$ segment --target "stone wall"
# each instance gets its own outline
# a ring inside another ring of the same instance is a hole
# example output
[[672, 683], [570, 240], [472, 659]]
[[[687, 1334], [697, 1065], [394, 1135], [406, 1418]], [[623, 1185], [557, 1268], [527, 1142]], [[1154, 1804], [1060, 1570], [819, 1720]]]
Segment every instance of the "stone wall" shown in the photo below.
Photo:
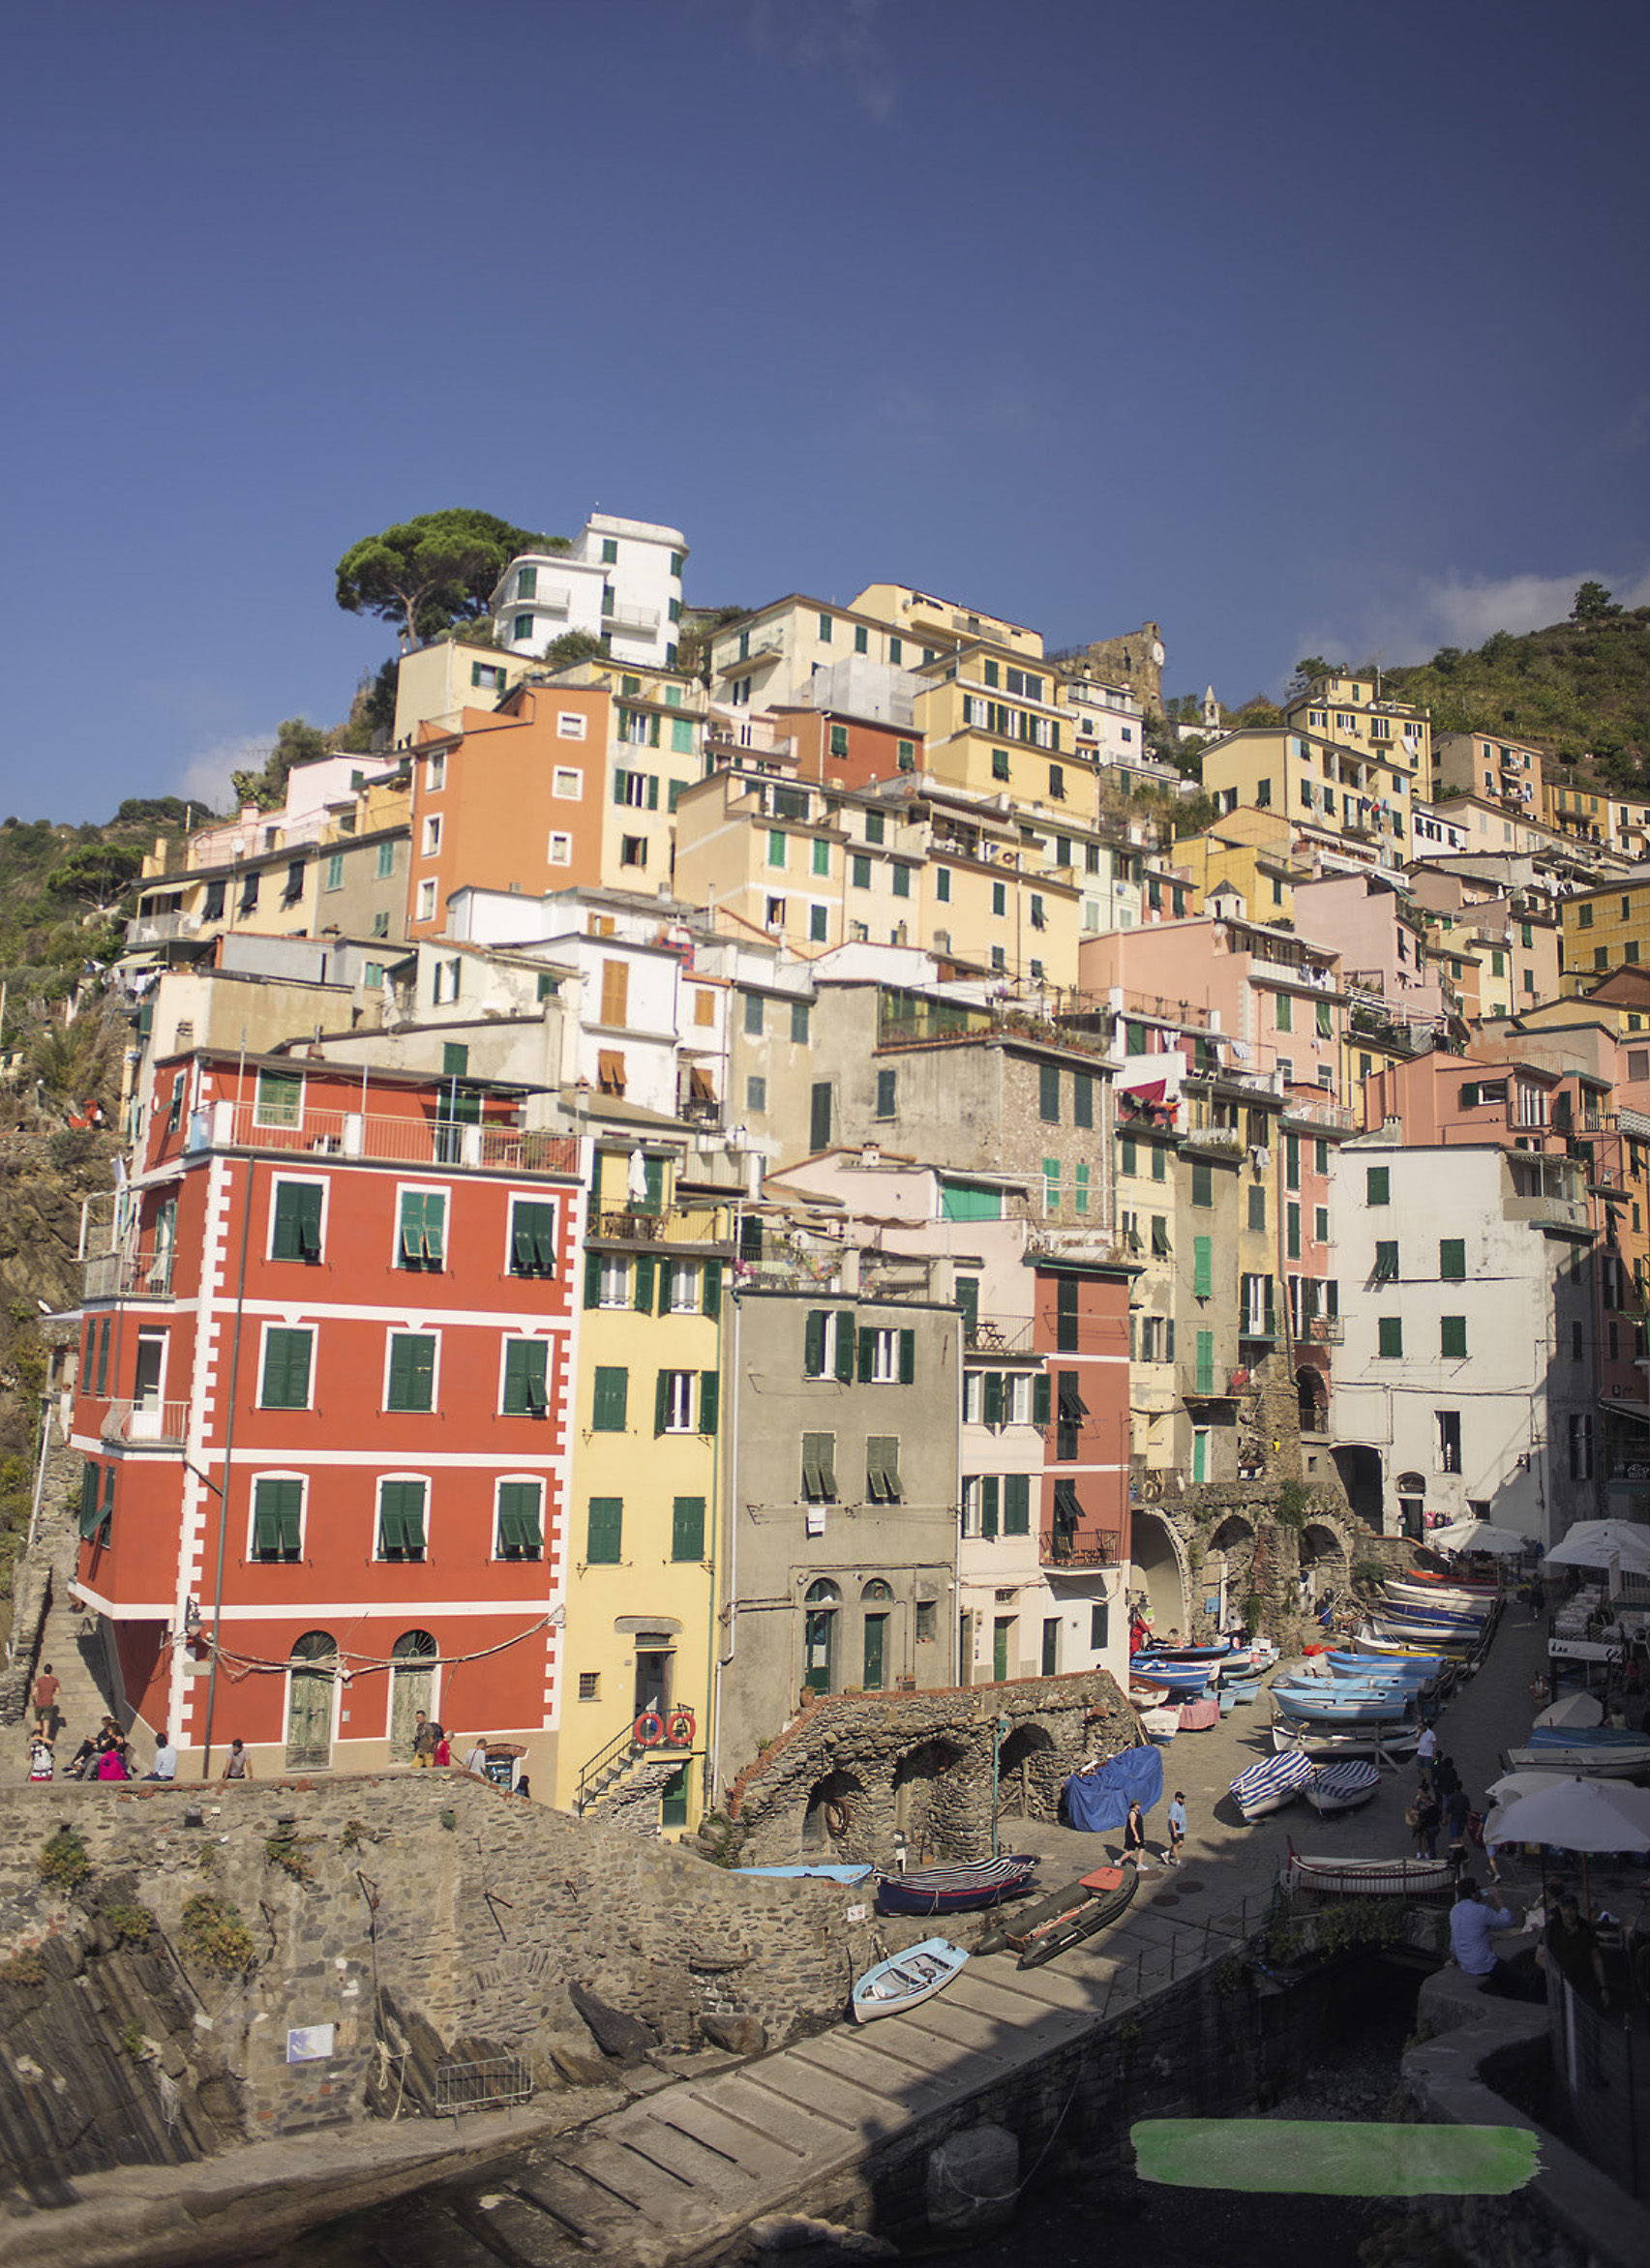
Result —
[[731, 1864], [785, 1864], [815, 1853], [822, 1859], [890, 1861], [900, 1833], [913, 1859], [968, 1860], [989, 1855], [994, 1729], [1000, 1716], [1010, 1721], [1004, 1743], [1003, 1808], [1011, 1814], [1023, 1803], [1033, 1817], [1054, 1817], [1063, 1780], [1082, 1763], [1139, 1744], [1138, 1718], [1109, 1674], [1095, 1670], [1064, 1676], [915, 1693], [823, 1697], [799, 1715], [732, 1784], [725, 1821], [702, 1831]]
[[[462, 1774], [402, 1772], [304, 1780], [150, 1789], [69, 1783], [0, 1793], [0, 1964], [82, 1929], [85, 1905], [42, 1884], [35, 1862], [45, 1839], [64, 1821], [84, 1836], [97, 1887], [121, 1876], [176, 1947], [187, 1901], [203, 1891], [227, 1900], [254, 1935], [252, 1971], [226, 1983], [183, 1964], [227, 2069], [244, 2078], [249, 2133], [271, 2134], [345, 2122], [360, 2114], [370, 2081], [393, 2103], [411, 2049], [421, 2068], [459, 2043], [461, 2061], [494, 2051], [523, 2054], [541, 2086], [557, 2084], [556, 2051], [590, 2062], [592, 2035], [568, 1995], [574, 1983], [646, 2023], [664, 2045], [698, 2045], [702, 2014], [752, 2016], [776, 2044], [797, 2027], [839, 2014], [867, 1952], [864, 1928], [847, 1919], [852, 1898], [835, 1885], [744, 1881], [707, 1864], [702, 1854], [524, 1802]], [[331, 2026], [315, 2060], [288, 2062], [288, 2032]]]
[[1161, 642], [1161, 629], [1155, 622], [1147, 621], [1138, 632], [1089, 642], [1063, 665], [1062, 674], [1069, 674], [1080, 669], [1106, 683], [1128, 687], [1139, 696], [1149, 716], [1161, 712], [1161, 665], [1156, 661], [1155, 650]]

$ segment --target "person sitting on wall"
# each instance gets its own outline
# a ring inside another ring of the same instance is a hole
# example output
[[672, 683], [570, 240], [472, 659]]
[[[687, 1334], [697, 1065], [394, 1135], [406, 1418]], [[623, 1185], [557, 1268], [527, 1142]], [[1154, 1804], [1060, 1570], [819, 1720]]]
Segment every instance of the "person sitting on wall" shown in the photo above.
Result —
[[1573, 1891], [1559, 1892], [1556, 1912], [1547, 1922], [1542, 1951], [1543, 1962], [1556, 1967], [1582, 1998], [1596, 1997], [1599, 2007], [1607, 2009], [1609, 2001], [1603, 1956], [1593, 1925], [1582, 1918], [1577, 1897]]
[[1496, 1996], [1518, 1997], [1521, 1989], [1515, 1971], [1496, 1954], [1491, 1939], [1494, 1933], [1517, 1928], [1517, 1922], [1508, 1909], [1494, 1907], [1479, 1897], [1477, 1885], [1470, 1876], [1462, 1876], [1455, 1885], [1455, 1900], [1450, 1916], [1451, 1955], [1464, 1974], [1477, 1981], [1481, 1991]]

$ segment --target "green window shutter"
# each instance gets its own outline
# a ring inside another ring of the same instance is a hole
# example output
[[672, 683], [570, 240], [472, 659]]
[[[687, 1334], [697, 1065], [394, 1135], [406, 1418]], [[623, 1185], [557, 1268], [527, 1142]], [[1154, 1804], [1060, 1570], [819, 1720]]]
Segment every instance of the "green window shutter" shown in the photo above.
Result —
[[1442, 1280], [1465, 1280], [1466, 1272], [1464, 1239], [1446, 1239], [1439, 1242], [1439, 1273]]
[[902, 1490], [899, 1469], [900, 1441], [898, 1436], [880, 1436], [867, 1439], [868, 1477], [874, 1473], [881, 1501], [894, 1504], [902, 1500]]
[[1286, 1209], [1286, 1257], [1293, 1259], [1300, 1259], [1302, 1250], [1302, 1209], [1298, 1203], [1290, 1203]]
[[1137, 1171], [1137, 1147], [1133, 1138], [1124, 1136], [1120, 1141], [1120, 1154], [1119, 1171], [1124, 1177], [1133, 1178]]
[[102, 1321], [99, 1344], [99, 1350], [95, 1394], [100, 1397], [105, 1394], [107, 1387], [110, 1342], [111, 1319], [106, 1315]]
[[1093, 1105], [1093, 1080], [1090, 1074], [1076, 1073], [1073, 1079], [1073, 1119], [1075, 1125], [1081, 1128], [1092, 1128], [1094, 1123]]
[[1001, 1373], [985, 1372], [982, 1381], [982, 1421], [988, 1428], [1000, 1429], [1004, 1422], [1004, 1379]]
[[379, 1548], [381, 1557], [396, 1554], [410, 1556], [421, 1555], [426, 1547], [424, 1483], [413, 1481], [386, 1482], [381, 1485], [379, 1499]]
[[1032, 1403], [1034, 1424], [1046, 1427], [1052, 1420], [1052, 1383], [1047, 1373], [1041, 1373], [1034, 1377]]
[[914, 1384], [915, 1375], [915, 1334], [913, 1328], [900, 1329], [898, 1336], [898, 1382], [905, 1385]]
[[671, 1389], [674, 1373], [667, 1369], [659, 1369], [656, 1374], [654, 1431], [656, 1436], [664, 1434], [669, 1425], [671, 1407]]
[[1213, 1297], [1213, 1238], [1208, 1237], [1196, 1237], [1193, 1241], [1194, 1275], [1193, 1286], [1194, 1297], [1201, 1298]]
[[674, 1502], [672, 1559], [678, 1562], [695, 1562], [704, 1560], [705, 1501], [703, 1497], [676, 1497]]
[[1172, 1317], [1165, 1322], [1164, 1344], [1164, 1358], [1172, 1363], [1175, 1358], [1175, 1323]]
[[859, 1383], [871, 1383], [874, 1370], [875, 1333], [869, 1328], [860, 1328], [857, 1333], [857, 1379]]
[[586, 1562], [591, 1565], [616, 1565], [620, 1562], [623, 1500], [615, 1497], [591, 1497], [588, 1506]]
[[971, 1334], [976, 1329], [978, 1317], [979, 1279], [972, 1276], [958, 1276], [954, 1284], [956, 1303], [964, 1319], [966, 1328]]
[[265, 1408], [303, 1409], [308, 1407], [311, 1361], [312, 1333], [308, 1330], [272, 1328], [266, 1333], [261, 1403]]
[[307, 1261], [319, 1258], [322, 1189], [316, 1184], [283, 1182], [276, 1185], [271, 1255], [275, 1260]]
[[704, 1266], [702, 1283], [702, 1306], [705, 1316], [720, 1318], [722, 1292], [722, 1265], [720, 1261], [706, 1261]]
[[672, 719], [671, 731], [672, 734], [671, 746], [673, 753], [693, 754], [693, 726], [691, 720], [683, 718]]
[[1209, 1330], [1198, 1330], [1195, 1341], [1195, 1385], [1198, 1391], [1208, 1393], [1214, 1389], [1214, 1332]]
[[1378, 1283], [1397, 1281], [1400, 1269], [1398, 1241], [1395, 1240], [1382, 1240], [1375, 1244], [1375, 1276]]
[[433, 1409], [434, 1375], [435, 1347], [434, 1335], [418, 1333], [392, 1333], [388, 1408], [394, 1411], [427, 1413]]
[[660, 1257], [657, 1267], [657, 1312], [662, 1315], [670, 1312], [674, 1295], [675, 1265], [670, 1258]]
[[1043, 1065], [1039, 1069], [1039, 1114], [1042, 1120], [1053, 1123], [1060, 1123], [1060, 1073], [1057, 1066]]
[[825, 1433], [804, 1433], [802, 1437], [802, 1472], [804, 1496], [811, 1502], [830, 1501], [835, 1495], [834, 1457], [834, 1436]]
[[1003, 1494], [1004, 1534], [1010, 1536], [1024, 1536], [1030, 1533], [1030, 1477], [1024, 1473], [1005, 1477]]
[[555, 1209], [550, 1205], [518, 1200], [511, 1212], [511, 1272], [522, 1274], [554, 1274], [555, 1260]]
[[1465, 1358], [1467, 1355], [1467, 1340], [1466, 1318], [1459, 1316], [1443, 1316], [1440, 1320], [1442, 1357], [1446, 1358]]
[[260, 1479], [255, 1483], [254, 1499], [254, 1553], [256, 1558], [294, 1559], [299, 1555], [300, 1539], [302, 1486], [296, 1479]]
[[592, 1430], [608, 1432], [624, 1432], [627, 1420], [628, 1368], [620, 1366], [599, 1366], [595, 1368], [592, 1415]]
[[[442, 1079], [456, 1079], [467, 1076], [468, 1051], [467, 1043], [443, 1043], [442, 1056]], [[479, 1116], [479, 1096], [455, 1097], [449, 1097], [450, 1114], [456, 1119], [465, 1116], [459, 1105], [471, 1102], [477, 1107], [472, 1116]], [[455, 962], [453, 967], [451, 999], [457, 999], [460, 964]]]
[[1266, 1228], [1266, 1190], [1264, 1184], [1252, 1184], [1247, 1191], [1247, 1217], [1248, 1227], [1251, 1232], [1264, 1232]]
[[1301, 1179], [1300, 1138], [1294, 1135], [1286, 1135], [1284, 1144], [1286, 1186], [1291, 1190], [1300, 1189]]
[[1206, 1163], [1194, 1162], [1191, 1175], [1191, 1204], [1198, 1209], [1210, 1209], [1213, 1205], [1213, 1189], [1212, 1167]]
[[1401, 1318], [1383, 1316], [1378, 1320], [1378, 1354], [1382, 1357], [1399, 1357], [1402, 1353], [1402, 1328]]
[[826, 1312], [815, 1310], [807, 1313], [805, 1325], [804, 1351], [804, 1376], [811, 1378], [821, 1378], [825, 1372]]
[[586, 1254], [584, 1305], [586, 1309], [598, 1307], [600, 1303], [602, 1259], [599, 1254], [591, 1252]]
[[511, 1339], [506, 1342], [503, 1413], [543, 1417], [547, 1411], [547, 1367], [548, 1349], [545, 1341]]
[[999, 1532], [999, 1507], [1000, 1486], [997, 1477], [983, 1477], [980, 1485], [980, 1532], [982, 1538], [995, 1538]]
[[638, 1312], [651, 1312], [653, 1304], [654, 1261], [651, 1255], [639, 1255], [635, 1263], [633, 1305]]
[[89, 1461], [83, 1466], [81, 1497], [78, 1525], [81, 1537], [89, 1540], [100, 1525], [99, 1499], [101, 1472], [97, 1465]]
[[712, 1370], [700, 1373], [700, 1416], [699, 1432], [705, 1436], [714, 1436], [718, 1431], [720, 1380], [718, 1372]]
[[834, 1370], [838, 1384], [853, 1384], [855, 1374], [855, 1338], [851, 1317], [844, 1311], [838, 1311]]
[[1366, 1202], [1368, 1206], [1384, 1206], [1390, 1202], [1390, 1169], [1366, 1169]]
[[1316, 1029], [1317, 1036], [1327, 1038], [1332, 1036], [1332, 1012], [1330, 1003], [1321, 1001], [1316, 1004]]
[[542, 1549], [541, 1512], [542, 1495], [538, 1483], [502, 1483], [498, 1493], [498, 1525], [497, 1553], [498, 1557], [537, 1557]]

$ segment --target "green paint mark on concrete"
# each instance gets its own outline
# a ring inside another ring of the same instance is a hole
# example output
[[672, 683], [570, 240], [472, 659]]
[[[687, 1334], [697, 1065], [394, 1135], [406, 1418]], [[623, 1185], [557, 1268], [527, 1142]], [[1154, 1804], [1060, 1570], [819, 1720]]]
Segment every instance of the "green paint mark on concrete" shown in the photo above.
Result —
[[1139, 2178], [1176, 2187], [1265, 2193], [1383, 2196], [1508, 2194], [1527, 2183], [1539, 2166], [1536, 2134], [1517, 2128], [1242, 2119], [1140, 2120], [1130, 2129]]

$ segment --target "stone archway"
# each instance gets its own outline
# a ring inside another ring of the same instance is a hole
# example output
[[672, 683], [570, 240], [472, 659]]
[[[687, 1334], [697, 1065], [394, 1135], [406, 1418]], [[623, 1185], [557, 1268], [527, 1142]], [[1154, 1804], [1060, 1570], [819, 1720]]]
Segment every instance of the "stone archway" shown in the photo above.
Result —
[[958, 1856], [972, 1837], [969, 1801], [962, 1785], [965, 1776], [957, 1771], [962, 1752], [948, 1741], [929, 1740], [900, 1758], [893, 1773], [894, 1823], [913, 1857], [944, 1859]]
[[1365, 1444], [1335, 1444], [1332, 1452], [1352, 1514], [1378, 1533], [1384, 1530], [1382, 1480], [1382, 1460], [1379, 1450]]
[[1174, 1531], [1162, 1515], [1146, 1507], [1134, 1507], [1131, 1519], [1131, 1556], [1128, 1586], [1131, 1598], [1142, 1595], [1151, 1617], [1154, 1634], [1161, 1639], [1174, 1629], [1185, 1635], [1191, 1626], [1184, 1563]]
[[1216, 1626], [1222, 1628], [1243, 1616], [1251, 1586], [1255, 1555], [1256, 1532], [1252, 1520], [1235, 1512], [1219, 1523], [1211, 1536], [1201, 1573], [1205, 1596], [1217, 1597]]
[[853, 1774], [839, 1768], [814, 1783], [806, 1798], [800, 1839], [803, 1856], [827, 1855], [849, 1860], [867, 1855], [871, 1835], [870, 1807], [863, 1782]]
[[998, 1767], [1001, 1816], [1055, 1819], [1062, 1786], [1070, 1768], [1061, 1755], [1051, 1735], [1039, 1724], [1032, 1720], [1018, 1725], [1002, 1745]]
[[1336, 1530], [1321, 1522], [1308, 1522], [1301, 1534], [1299, 1549], [1304, 1611], [1314, 1611], [1332, 1593], [1338, 1603], [1343, 1603], [1350, 1587], [1351, 1567], [1346, 1541]]

